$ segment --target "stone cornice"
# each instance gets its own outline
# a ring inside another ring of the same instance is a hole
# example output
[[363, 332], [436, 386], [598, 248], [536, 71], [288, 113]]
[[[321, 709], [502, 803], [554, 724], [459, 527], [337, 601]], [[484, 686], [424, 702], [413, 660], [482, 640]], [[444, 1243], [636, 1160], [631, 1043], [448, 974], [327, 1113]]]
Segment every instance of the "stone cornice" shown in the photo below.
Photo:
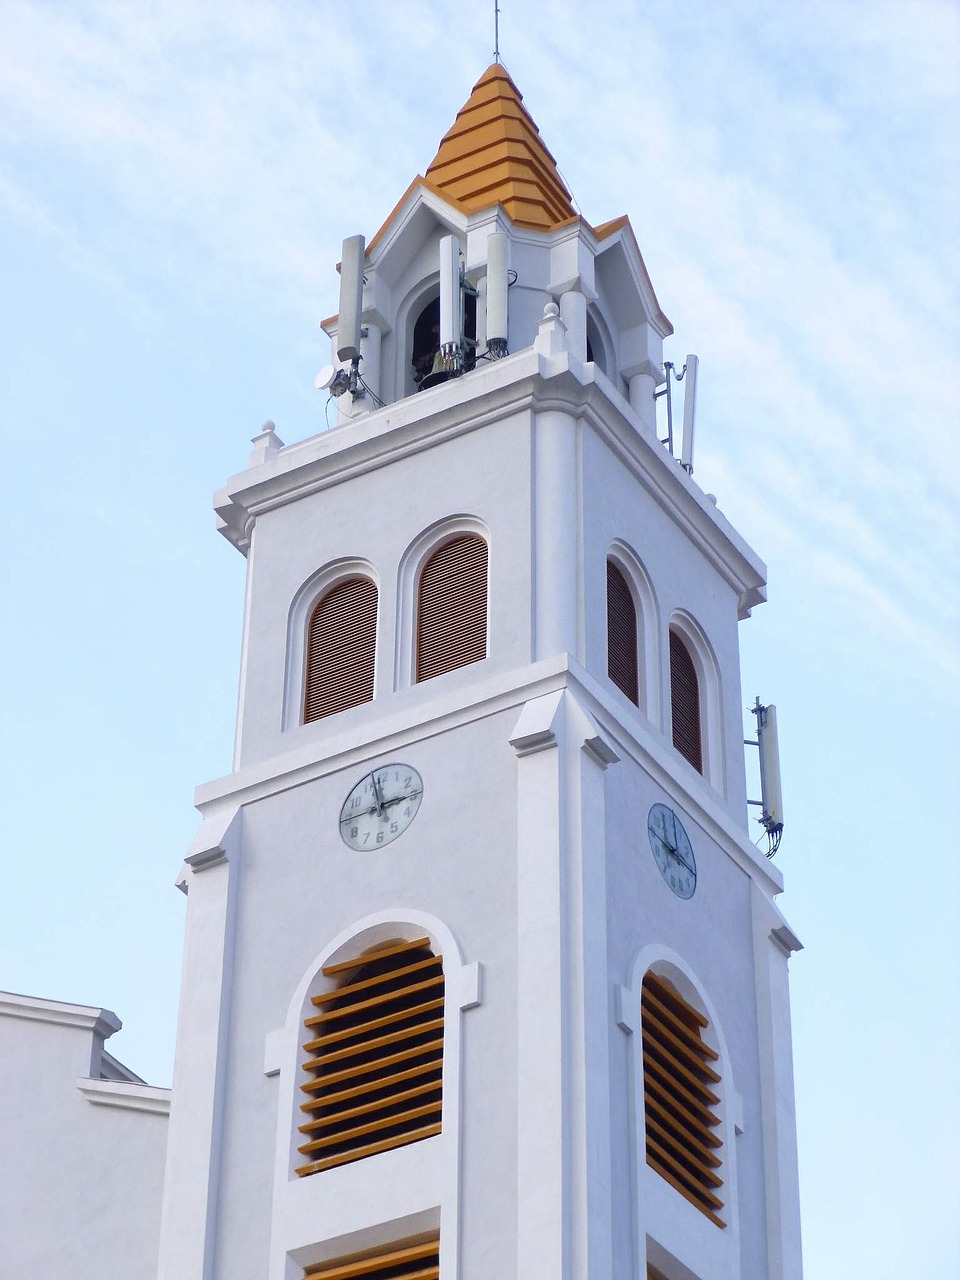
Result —
[[0, 1015], [76, 1028], [94, 1033], [105, 1039], [121, 1029], [122, 1023], [115, 1013], [110, 1010], [3, 992], [0, 995]]
[[571, 358], [568, 352], [545, 358], [531, 348], [423, 393], [403, 399], [331, 430], [279, 450], [271, 460], [232, 477], [214, 499], [221, 532], [245, 554], [253, 521], [262, 513], [515, 414], [552, 409], [582, 418], [612, 449], [660, 505], [704, 553], [738, 595], [741, 617], [765, 598], [766, 566], [688, 475], [643, 426], [633, 409], [602, 373]]
[[170, 1111], [171, 1090], [132, 1082], [96, 1079], [81, 1077], [76, 1082], [79, 1090], [90, 1103], [125, 1110], [151, 1113], [166, 1117]]
[[[307, 784], [378, 755], [392, 754], [413, 743], [479, 719], [518, 708], [535, 699], [569, 688], [613, 745], [616, 756], [633, 758], [678, 806], [682, 807], [770, 898], [783, 890], [781, 872], [757, 850], [728, 810], [722, 797], [671, 749], [639, 710], [623, 709], [587, 671], [566, 654], [517, 670], [496, 674], [479, 683], [474, 681], [428, 700], [420, 700], [339, 735], [312, 740], [289, 751], [197, 788], [194, 802], [202, 813], [240, 806]], [[530, 743], [528, 749], [550, 745]]]

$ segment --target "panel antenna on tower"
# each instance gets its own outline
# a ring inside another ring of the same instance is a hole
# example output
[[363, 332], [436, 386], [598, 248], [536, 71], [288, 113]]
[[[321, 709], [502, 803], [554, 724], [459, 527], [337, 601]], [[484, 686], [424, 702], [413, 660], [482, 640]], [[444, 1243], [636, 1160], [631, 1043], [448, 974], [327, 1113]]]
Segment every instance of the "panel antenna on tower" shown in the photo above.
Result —
[[748, 804], [761, 808], [760, 821], [768, 836], [768, 857], [772, 857], [778, 850], [783, 830], [783, 804], [778, 742], [776, 706], [772, 704], [764, 706], [757, 697], [751, 711], [757, 718], [757, 740], [745, 740], [746, 745], [758, 746], [760, 771], [761, 800], [748, 800]]
[[360, 356], [364, 257], [365, 253], [365, 239], [362, 234], [344, 239], [342, 249], [340, 292], [340, 307], [338, 320], [337, 355], [341, 361], [355, 363], [359, 362]]

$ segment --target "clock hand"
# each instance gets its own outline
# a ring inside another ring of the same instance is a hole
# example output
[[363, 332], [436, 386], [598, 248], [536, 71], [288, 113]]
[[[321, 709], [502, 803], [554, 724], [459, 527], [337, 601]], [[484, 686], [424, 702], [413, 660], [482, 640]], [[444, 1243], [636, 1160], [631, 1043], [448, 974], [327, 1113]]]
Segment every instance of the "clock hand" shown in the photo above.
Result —
[[419, 791], [415, 790], [407, 794], [403, 794], [383, 801], [383, 808], [385, 809], [412, 799], [421, 794]]
[[376, 803], [376, 810], [378, 815], [382, 816], [384, 805], [383, 797], [375, 771], [371, 775]]
[[357, 820], [357, 818], [371, 815], [380, 812], [375, 804], [367, 809], [361, 810], [351, 814], [341, 817], [340, 821], [340, 825], [345, 825]]
[[686, 868], [689, 872], [693, 873], [694, 869], [686, 859], [680, 855], [679, 851], [675, 849], [673, 852], [678, 862]]

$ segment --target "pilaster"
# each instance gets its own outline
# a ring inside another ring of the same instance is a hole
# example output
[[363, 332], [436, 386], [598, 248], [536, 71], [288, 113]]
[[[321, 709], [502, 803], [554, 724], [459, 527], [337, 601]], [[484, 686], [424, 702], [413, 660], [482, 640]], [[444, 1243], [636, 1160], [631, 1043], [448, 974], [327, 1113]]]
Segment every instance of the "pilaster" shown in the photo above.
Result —
[[603, 796], [603, 771], [619, 757], [569, 691], [559, 691], [526, 703], [510, 741], [518, 756], [518, 1276], [536, 1276], [545, 1280], [608, 1280], [614, 1273], [610, 1195], [609, 986], [607, 971]]
[[242, 810], [230, 807], [206, 818], [185, 860], [185, 870], [178, 884], [189, 895], [174, 1073], [161, 1220], [158, 1280], [209, 1280], [213, 1273], [222, 1135], [222, 1093], [232, 969], [234, 924]]

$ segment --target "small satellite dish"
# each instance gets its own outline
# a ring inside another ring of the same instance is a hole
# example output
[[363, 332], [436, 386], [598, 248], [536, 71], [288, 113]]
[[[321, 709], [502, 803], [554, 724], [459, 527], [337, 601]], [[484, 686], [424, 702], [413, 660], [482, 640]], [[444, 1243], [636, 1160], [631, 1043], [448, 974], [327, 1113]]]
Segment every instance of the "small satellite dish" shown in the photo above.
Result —
[[333, 364], [329, 364], [320, 369], [315, 379], [315, 387], [319, 390], [325, 390], [330, 388], [336, 377], [338, 370]]

